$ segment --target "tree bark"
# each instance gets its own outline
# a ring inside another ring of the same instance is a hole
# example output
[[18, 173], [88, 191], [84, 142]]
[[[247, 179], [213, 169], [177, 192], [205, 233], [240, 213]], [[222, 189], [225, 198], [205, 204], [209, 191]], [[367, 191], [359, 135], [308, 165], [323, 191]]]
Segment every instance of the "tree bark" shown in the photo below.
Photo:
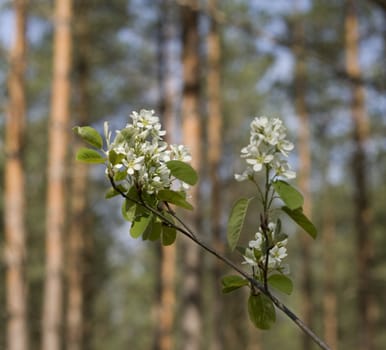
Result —
[[6, 292], [7, 326], [7, 350], [25, 350], [29, 348], [28, 334], [27, 285], [25, 268], [26, 264], [26, 239], [27, 231], [25, 223], [25, 179], [23, 159], [23, 147], [25, 134], [26, 106], [25, 79], [26, 57], [26, 16], [28, 0], [14, 0], [15, 20], [15, 40], [11, 50], [9, 78], [8, 77], [9, 99], [8, 112], [6, 116], [5, 134], [4, 205], [5, 255], [6, 271]]
[[[221, 196], [219, 172], [219, 167], [221, 158], [222, 140], [222, 120], [220, 94], [220, 59], [221, 53], [220, 40], [216, 15], [218, 4], [218, 0], [210, 0], [208, 4], [209, 8], [209, 13], [210, 27], [207, 39], [208, 71], [207, 75], [208, 107], [208, 123], [207, 127], [208, 141], [208, 156], [209, 174], [211, 187], [210, 200], [211, 204], [210, 209], [210, 220], [213, 246], [219, 253], [223, 254], [225, 250], [224, 243], [221, 234]], [[223, 271], [221, 262], [215, 260], [213, 264], [213, 314], [212, 318], [213, 330], [211, 349], [216, 350], [224, 349], [225, 345], [222, 322], [222, 303], [221, 292], [219, 286], [219, 281]]]
[[[358, 289], [358, 309], [361, 327], [358, 331], [360, 337], [359, 342], [359, 349], [368, 350], [374, 349], [374, 336], [376, 316], [376, 310], [372, 288], [371, 269], [373, 256], [372, 237], [372, 216], [369, 197], [367, 179], [367, 163], [365, 146], [369, 136], [369, 127], [368, 118], [365, 105], [365, 96], [363, 86], [352, 82], [351, 89], [351, 116], [353, 124], [353, 140], [355, 148], [352, 159], [354, 186], [354, 203], [355, 207], [354, 218], [355, 227], [357, 232]], [[358, 19], [356, 9], [356, 2], [353, 0], [346, 0], [347, 11], [345, 21], [346, 68], [348, 75], [353, 78], [353, 82], [361, 78], [361, 70], [359, 64], [359, 57], [358, 48], [359, 44], [358, 25]]]
[[49, 124], [49, 136], [46, 213], [46, 273], [44, 289], [42, 344], [42, 350], [61, 350], [63, 327], [63, 238], [65, 228], [66, 194], [65, 188], [68, 140], [68, 131], [70, 99], [70, 84], [71, 50], [72, 46], [71, 33], [72, 0], [57, 0], [55, 4], [54, 23], [55, 29], [54, 40], [53, 84], [52, 89], [51, 114]]
[[[183, 134], [184, 144], [189, 147], [192, 157], [192, 166], [199, 172], [201, 156], [201, 126], [199, 110], [199, 94], [200, 90], [199, 79], [199, 45], [198, 22], [198, 3], [192, 0], [188, 5], [181, 5], [182, 38], [183, 46], [182, 50], [183, 76], [182, 116], [183, 122]], [[184, 347], [185, 350], [196, 350], [201, 348], [201, 334], [202, 329], [201, 308], [201, 252], [198, 246], [193, 243], [186, 241], [184, 249], [184, 281], [182, 322]], [[190, 192], [191, 198], [190, 200], [195, 208], [195, 212], [185, 215], [186, 220], [194, 230], [192, 231], [198, 231], [199, 223], [199, 188], [196, 184]]]
[[[84, 315], [85, 294], [84, 289], [84, 284], [86, 272], [85, 253], [85, 243], [87, 232], [87, 198], [88, 166], [74, 160], [71, 169], [71, 181], [72, 181], [70, 209], [70, 225], [68, 235], [68, 242], [67, 285], [67, 316], [66, 323], [67, 329], [66, 344], [67, 350], [79, 350], [83, 349], [84, 337], [84, 325], [86, 321]], [[89, 121], [90, 110], [89, 97], [89, 53], [90, 49], [87, 12], [89, 4], [87, 0], [81, 0], [76, 3], [76, 10], [74, 30], [74, 35], [78, 44], [78, 49], [74, 64], [74, 69], [77, 80], [77, 99], [76, 103], [77, 111], [77, 119], [75, 124], [80, 125], [86, 125]], [[75, 138], [73, 145], [75, 150], [79, 148], [82, 144], [80, 138]]]
[[323, 228], [322, 235], [323, 239], [324, 265], [324, 285], [323, 302], [324, 318], [323, 322], [324, 326], [324, 338], [326, 342], [332, 349], [337, 350], [338, 348], [338, 338], [337, 305], [336, 286], [335, 279], [336, 277], [334, 272], [335, 266], [335, 252], [333, 248], [335, 241], [335, 221], [334, 215], [331, 209], [332, 205], [326, 201], [323, 202], [325, 208], [324, 213]]
[[[309, 115], [306, 104], [306, 65], [304, 51], [304, 25], [301, 18], [295, 19], [294, 30], [294, 51], [296, 60], [295, 67], [295, 107], [296, 113], [299, 119], [298, 144], [299, 152], [299, 187], [304, 197], [304, 203], [303, 210], [306, 216], [311, 218], [312, 210], [310, 188], [311, 164], [310, 141]], [[301, 274], [302, 278], [301, 284], [302, 294], [302, 314], [304, 323], [312, 329], [313, 327], [313, 317], [314, 311], [312, 299], [312, 288], [311, 253], [310, 238], [302, 233], [300, 237], [301, 245], [302, 263], [301, 261], [302, 270]], [[310, 337], [303, 335], [303, 349], [307, 350], [311, 348], [312, 341]]]
[[[175, 293], [176, 265], [176, 245], [160, 246], [159, 263], [159, 290], [158, 311], [156, 326], [156, 336], [154, 345], [154, 349], [161, 350], [169, 350], [173, 349], [174, 340], [173, 335], [173, 330], [176, 300]], [[168, 47], [172, 29], [171, 8], [171, 1], [167, 0], [161, 0], [159, 7], [158, 46], [158, 76], [160, 96], [160, 112], [164, 126], [167, 132], [166, 141], [169, 143], [173, 142], [173, 137], [172, 133], [174, 124], [173, 106], [175, 102], [171, 84], [170, 63], [170, 54]]]

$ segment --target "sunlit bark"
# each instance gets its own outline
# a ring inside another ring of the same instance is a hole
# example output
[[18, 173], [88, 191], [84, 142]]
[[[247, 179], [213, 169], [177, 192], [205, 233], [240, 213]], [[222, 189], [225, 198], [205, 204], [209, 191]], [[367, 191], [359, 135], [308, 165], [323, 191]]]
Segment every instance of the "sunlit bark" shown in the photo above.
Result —
[[[181, 6], [182, 37], [183, 45], [182, 53], [183, 71], [183, 91], [182, 102], [183, 136], [184, 144], [188, 146], [191, 152], [192, 158], [192, 165], [198, 172], [201, 161], [201, 126], [199, 110], [199, 53], [198, 15], [197, 4], [195, 0], [186, 5]], [[184, 279], [182, 324], [183, 330], [183, 347], [187, 350], [195, 350], [200, 349], [202, 337], [201, 300], [201, 253], [198, 246], [190, 242], [184, 242]], [[190, 192], [191, 198], [191, 202], [195, 208], [195, 211], [185, 216], [190, 225], [196, 233], [199, 223], [199, 191], [198, 186], [194, 186]]]
[[[156, 262], [159, 267], [159, 299], [158, 312], [156, 324], [156, 335], [154, 349], [165, 350], [169, 350], [173, 349], [174, 339], [173, 325], [174, 325], [176, 297], [175, 292], [176, 268], [176, 244], [168, 246], [161, 246], [159, 256], [160, 260]], [[161, 0], [159, 6], [158, 46], [158, 64], [160, 99], [160, 112], [165, 130], [167, 131], [166, 140], [169, 143], [173, 143], [173, 135], [174, 117], [173, 113], [174, 97], [171, 84], [169, 42], [172, 28], [171, 9], [171, 1], [167, 0]]]
[[25, 179], [23, 159], [23, 147], [25, 135], [26, 105], [25, 80], [26, 56], [26, 16], [28, 0], [14, 0], [15, 20], [15, 37], [10, 56], [10, 68], [8, 81], [9, 95], [9, 103], [5, 126], [5, 157], [4, 180], [4, 222], [5, 244], [6, 284], [7, 336], [7, 350], [28, 350], [27, 297], [27, 285], [25, 273], [26, 257], [26, 236], [27, 232], [25, 222]]
[[[84, 284], [86, 271], [85, 254], [85, 241], [87, 233], [87, 196], [88, 166], [76, 161], [74, 156], [74, 160], [71, 169], [70, 223], [68, 235], [67, 262], [67, 285], [66, 344], [67, 350], [79, 350], [83, 349], [84, 337], [84, 328], [86, 321], [84, 314], [85, 295], [84, 288]], [[76, 79], [76, 94], [77, 98], [75, 107], [76, 125], [86, 125], [89, 121], [90, 110], [89, 97], [89, 53], [90, 49], [87, 12], [90, 5], [88, 1], [82, 0], [75, 3], [74, 28], [74, 36], [78, 45], [77, 55], [75, 57], [74, 68]], [[80, 138], [75, 138], [74, 151], [83, 145]]]
[[55, 28], [54, 41], [53, 84], [52, 89], [51, 112], [49, 124], [48, 166], [47, 183], [46, 220], [46, 271], [44, 291], [42, 346], [42, 350], [57, 350], [61, 349], [63, 325], [63, 238], [65, 227], [66, 195], [65, 181], [66, 183], [69, 115], [70, 87], [71, 49], [72, 44], [71, 35], [71, 16], [72, 4], [71, 0], [57, 0], [55, 4], [54, 23]]
[[[221, 236], [221, 196], [219, 172], [219, 168], [221, 156], [222, 140], [222, 120], [220, 94], [220, 62], [221, 50], [217, 14], [218, 8], [218, 0], [209, 0], [210, 27], [207, 39], [207, 50], [208, 72], [207, 76], [208, 106], [208, 123], [207, 127], [208, 143], [208, 160], [211, 189], [210, 198], [210, 218], [213, 247], [220, 253], [224, 253], [224, 242]], [[222, 304], [221, 291], [218, 284], [222, 274], [222, 264], [218, 261], [213, 261], [213, 333], [211, 347], [214, 350], [224, 349], [224, 328], [221, 321], [222, 315]]]

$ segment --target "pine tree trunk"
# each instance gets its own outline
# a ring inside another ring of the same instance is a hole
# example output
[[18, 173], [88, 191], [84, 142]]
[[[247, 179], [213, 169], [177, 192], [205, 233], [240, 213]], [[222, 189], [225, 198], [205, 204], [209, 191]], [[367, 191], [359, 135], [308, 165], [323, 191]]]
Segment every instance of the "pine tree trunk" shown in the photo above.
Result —
[[51, 113], [49, 124], [49, 137], [48, 160], [46, 216], [46, 273], [44, 289], [42, 344], [42, 350], [61, 350], [63, 321], [63, 238], [65, 226], [66, 196], [65, 186], [68, 142], [68, 131], [70, 92], [70, 77], [71, 47], [72, 43], [71, 36], [71, 11], [72, 5], [71, 0], [56, 0], [55, 5], [54, 23], [55, 27], [54, 42], [53, 85], [52, 90]]
[[[299, 187], [304, 197], [304, 204], [303, 209], [306, 216], [311, 218], [312, 209], [311, 204], [310, 184], [311, 168], [310, 139], [309, 117], [306, 104], [306, 90], [305, 86], [306, 78], [306, 67], [304, 51], [304, 31], [303, 24], [301, 19], [297, 19], [295, 23], [294, 33], [295, 37], [294, 53], [296, 58], [295, 75], [295, 108], [299, 121], [298, 147], [299, 151]], [[302, 316], [303, 320], [308, 327], [313, 328], [313, 317], [314, 311], [312, 299], [312, 289], [311, 254], [310, 239], [307, 235], [301, 234], [300, 238], [301, 242], [301, 248], [302, 260], [301, 262], [302, 270], [301, 274], [302, 278], [301, 286], [302, 290]], [[310, 350], [312, 342], [309, 336], [303, 334], [303, 350]]]
[[[183, 70], [183, 89], [182, 104], [183, 134], [184, 144], [188, 146], [191, 152], [192, 158], [192, 165], [198, 172], [200, 167], [201, 151], [200, 147], [201, 141], [201, 127], [199, 111], [199, 93], [200, 89], [199, 82], [199, 52], [198, 17], [198, 5], [195, 0], [186, 5], [181, 5], [182, 36], [183, 44], [182, 54]], [[184, 250], [184, 277], [183, 282], [184, 286], [183, 297], [182, 325], [183, 329], [183, 348], [186, 350], [196, 350], [200, 349], [202, 336], [201, 301], [201, 252], [198, 246], [186, 240]], [[186, 220], [196, 233], [199, 226], [199, 190], [197, 185], [190, 190], [191, 202], [195, 208], [195, 211], [185, 216]]]
[[[207, 79], [208, 101], [208, 153], [209, 171], [211, 187], [211, 200], [210, 213], [211, 231], [214, 249], [222, 254], [225, 250], [223, 241], [221, 235], [221, 196], [219, 173], [219, 166], [221, 157], [222, 139], [222, 122], [220, 92], [220, 57], [221, 53], [217, 14], [218, 0], [209, 0], [210, 28], [207, 40], [208, 70]], [[225, 349], [222, 321], [222, 303], [221, 292], [219, 286], [219, 281], [223, 272], [221, 263], [216, 259], [213, 263], [213, 332], [211, 349], [216, 350]]]
[[[84, 326], [85, 322], [84, 311], [85, 298], [84, 294], [85, 266], [85, 238], [87, 227], [87, 222], [86, 218], [87, 210], [87, 194], [88, 166], [74, 160], [71, 170], [72, 173], [71, 178], [72, 181], [70, 211], [71, 211], [70, 226], [68, 234], [67, 267], [67, 288], [68, 292], [67, 301], [67, 315], [66, 323], [67, 329], [66, 344], [68, 350], [83, 350]], [[76, 3], [74, 35], [78, 44], [78, 54], [75, 59], [75, 64], [74, 64], [78, 90], [76, 94], [78, 98], [76, 103], [77, 111], [77, 119], [74, 124], [81, 125], [86, 125], [89, 121], [90, 110], [89, 99], [89, 48], [87, 8], [89, 5], [87, 1], [83, 0]], [[82, 144], [80, 138], [75, 138], [74, 144], [74, 150], [78, 149]]]
[[332, 349], [337, 350], [338, 346], [337, 331], [338, 331], [337, 314], [337, 302], [335, 278], [336, 278], [334, 271], [335, 269], [335, 250], [333, 249], [335, 241], [335, 226], [334, 215], [331, 209], [332, 205], [326, 201], [324, 203], [324, 213], [322, 237], [323, 237], [324, 278], [324, 285], [323, 302], [324, 318], [323, 322], [324, 326], [324, 338], [326, 342]]
[[360, 336], [359, 345], [359, 349], [368, 350], [374, 349], [374, 333], [376, 313], [372, 288], [371, 273], [371, 268], [373, 251], [371, 231], [372, 221], [372, 216], [369, 197], [367, 179], [367, 164], [365, 148], [369, 132], [368, 118], [365, 105], [365, 96], [363, 86], [355, 82], [361, 79], [361, 72], [359, 64], [359, 57], [358, 48], [359, 44], [358, 33], [358, 20], [356, 10], [356, 2], [353, 0], [347, 0], [347, 12], [345, 22], [346, 64], [347, 75], [352, 78], [352, 86], [351, 113], [353, 124], [353, 138], [355, 150], [352, 158], [354, 185], [354, 202], [355, 208], [354, 221], [357, 232], [358, 288], [358, 307], [361, 329], [357, 330]]
[[14, 0], [15, 18], [15, 40], [11, 52], [8, 84], [9, 90], [9, 108], [6, 116], [5, 133], [4, 214], [6, 281], [7, 337], [7, 350], [28, 350], [27, 293], [27, 283], [25, 274], [26, 256], [26, 236], [27, 232], [25, 224], [25, 180], [23, 160], [23, 146], [25, 134], [26, 104], [25, 87], [26, 47], [26, 22], [27, 0]]
[[[176, 244], [160, 247], [159, 262], [159, 299], [158, 312], [156, 326], [156, 336], [154, 345], [154, 349], [161, 350], [172, 350], [174, 341], [173, 336], [173, 330], [176, 300], [175, 293], [176, 265]], [[171, 32], [171, 12], [170, 8], [172, 5], [169, 0], [161, 0], [159, 7], [158, 48], [158, 74], [160, 97], [160, 112], [163, 124], [167, 132], [166, 139], [167, 143], [173, 143], [172, 137], [173, 125], [173, 112], [174, 96], [170, 82], [171, 75], [169, 70], [170, 60], [170, 55], [168, 48]]]

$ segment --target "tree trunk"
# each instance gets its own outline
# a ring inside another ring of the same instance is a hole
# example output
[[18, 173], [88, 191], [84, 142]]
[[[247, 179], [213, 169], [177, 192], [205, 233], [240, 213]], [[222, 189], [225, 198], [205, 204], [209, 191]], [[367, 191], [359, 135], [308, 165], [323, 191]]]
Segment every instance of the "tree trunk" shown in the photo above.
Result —
[[[68, 350], [83, 350], [84, 326], [85, 321], [84, 314], [84, 308], [85, 298], [84, 294], [85, 266], [85, 238], [87, 227], [87, 222], [86, 218], [87, 210], [87, 194], [88, 166], [74, 160], [71, 171], [72, 172], [71, 179], [72, 181], [70, 211], [71, 209], [70, 225], [68, 236], [67, 291], [68, 289], [67, 304], [67, 316], [66, 323], [67, 329], [66, 344]], [[78, 117], [75, 124], [80, 125], [86, 125], [89, 121], [90, 110], [89, 97], [89, 40], [87, 11], [89, 6], [88, 1], [83, 0], [76, 3], [76, 10], [74, 31], [74, 35], [78, 44], [78, 53], [75, 59], [74, 68], [77, 80], [77, 85], [78, 89], [76, 94], [77, 98], [76, 104]], [[74, 145], [74, 150], [79, 148], [83, 144], [79, 138], [75, 138]]]
[[333, 249], [336, 237], [335, 236], [335, 221], [334, 215], [331, 209], [332, 205], [326, 201], [323, 202], [325, 208], [324, 213], [323, 228], [322, 235], [323, 239], [324, 265], [324, 285], [323, 302], [324, 318], [323, 322], [324, 326], [324, 338], [326, 342], [332, 349], [337, 350], [338, 346], [337, 331], [338, 331], [337, 314], [337, 302], [335, 278], [336, 278], [334, 271], [335, 267], [335, 250]]
[[[299, 149], [299, 186], [304, 198], [304, 204], [303, 209], [306, 216], [311, 217], [312, 210], [311, 203], [310, 185], [311, 167], [310, 138], [309, 117], [306, 104], [306, 90], [305, 86], [306, 78], [306, 65], [304, 51], [304, 31], [302, 19], [295, 19], [294, 30], [294, 51], [296, 59], [295, 74], [295, 108], [299, 121], [298, 147]], [[302, 270], [301, 274], [302, 278], [301, 286], [302, 292], [302, 317], [306, 325], [312, 329], [313, 325], [313, 317], [314, 311], [312, 299], [312, 287], [311, 256], [310, 238], [302, 233], [300, 237], [301, 245], [302, 263], [301, 261]], [[303, 350], [310, 350], [312, 342], [309, 336], [303, 334]]]
[[358, 48], [359, 44], [358, 33], [358, 20], [354, 0], [347, 0], [347, 12], [345, 20], [346, 67], [347, 73], [352, 79], [352, 83], [351, 90], [352, 94], [351, 105], [351, 113], [353, 124], [353, 138], [355, 150], [352, 158], [354, 185], [354, 203], [355, 207], [354, 218], [355, 227], [357, 231], [358, 292], [358, 308], [361, 327], [358, 331], [360, 336], [359, 345], [359, 349], [368, 350], [374, 349], [375, 308], [372, 289], [371, 268], [373, 252], [371, 231], [372, 221], [372, 216], [369, 198], [367, 180], [367, 164], [365, 146], [368, 139], [369, 130], [368, 119], [365, 106], [365, 98], [363, 86], [355, 82], [360, 80], [361, 76]]
[[[158, 312], [156, 326], [156, 336], [154, 345], [154, 349], [161, 350], [169, 350], [173, 349], [173, 328], [176, 302], [175, 293], [176, 265], [176, 245], [160, 246], [159, 263], [159, 289]], [[170, 8], [172, 5], [169, 0], [161, 0], [159, 7], [158, 48], [158, 76], [160, 96], [160, 112], [164, 126], [167, 132], [166, 141], [169, 143], [173, 142], [172, 137], [174, 115], [173, 114], [174, 95], [170, 85], [171, 76], [169, 68], [170, 64], [170, 55], [168, 48], [171, 32], [171, 12]]]
[[[218, 31], [217, 12], [218, 0], [209, 0], [210, 27], [207, 40], [208, 69], [207, 78], [208, 100], [208, 158], [211, 189], [210, 199], [211, 203], [210, 210], [210, 217], [213, 246], [219, 253], [224, 253], [225, 249], [223, 240], [221, 236], [221, 194], [219, 174], [219, 168], [222, 144], [221, 140], [222, 132], [222, 122], [220, 92], [220, 57], [221, 53], [219, 32]], [[213, 263], [213, 314], [212, 318], [213, 326], [213, 332], [211, 349], [216, 350], [225, 349], [222, 321], [222, 304], [221, 291], [219, 285], [219, 281], [223, 271], [221, 262], [216, 259]]]
[[[201, 125], [199, 111], [199, 93], [200, 89], [199, 82], [199, 46], [198, 23], [198, 5], [195, 0], [186, 5], [181, 5], [182, 36], [183, 44], [182, 54], [183, 70], [183, 89], [182, 104], [183, 134], [184, 144], [188, 146], [191, 152], [192, 158], [192, 165], [198, 172], [200, 167], [201, 153]], [[184, 249], [184, 281], [182, 322], [183, 332], [183, 348], [187, 350], [196, 350], [201, 347], [202, 331], [201, 308], [201, 252], [198, 246], [190, 241], [186, 241]], [[195, 208], [195, 211], [189, 215], [184, 216], [186, 220], [196, 232], [199, 226], [199, 189], [197, 185], [190, 190], [191, 202]]]
[[26, 22], [27, 0], [14, 0], [15, 18], [15, 40], [11, 52], [8, 84], [9, 92], [9, 109], [6, 116], [5, 133], [4, 214], [6, 281], [7, 335], [7, 350], [28, 350], [27, 301], [27, 285], [25, 273], [26, 257], [26, 236], [27, 232], [25, 224], [25, 180], [23, 160], [23, 147], [25, 131], [26, 107], [25, 85], [26, 47]]
[[70, 76], [71, 48], [72, 43], [71, 36], [71, 0], [56, 0], [55, 5], [55, 15], [54, 22], [55, 28], [54, 45], [53, 80], [49, 135], [46, 216], [46, 273], [44, 289], [43, 322], [43, 333], [42, 350], [59, 350], [61, 346], [62, 335], [63, 293], [63, 238], [65, 226], [65, 215], [66, 207], [65, 203], [66, 193], [65, 189], [68, 139], [68, 131], [70, 92]]

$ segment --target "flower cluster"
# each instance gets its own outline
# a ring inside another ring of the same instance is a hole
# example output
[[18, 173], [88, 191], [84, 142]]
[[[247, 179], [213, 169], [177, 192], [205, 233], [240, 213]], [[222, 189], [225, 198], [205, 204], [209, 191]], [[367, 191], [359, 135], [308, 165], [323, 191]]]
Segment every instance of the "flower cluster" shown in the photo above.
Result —
[[287, 255], [287, 251], [286, 246], [288, 241], [285, 235], [281, 234], [281, 235], [276, 232], [276, 223], [270, 222], [265, 234], [260, 227], [258, 231], [255, 235], [255, 239], [250, 241], [243, 256], [244, 260], [243, 264], [247, 264], [253, 267], [265, 268], [266, 259], [268, 253], [268, 270], [267, 272], [275, 270], [284, 273], [288, 273], [288, 265], [282, 265], [283, 260]]
[[173, 186], [180, 190], [184, 191], [188, 189], [188, 185], [173, 178], [166, 164], [169, 160], [177, 160], [185, 162], [189, 162], [191, 157], [186, 147], [182, 145], [169, 145], [163, 141], [163, 136], [167, 133], [161, 129], [161, 127], [158, 116], [154, 115], [154, 111], [146, 110], [142, 110], [138, 113], [134, 111], [131, 115], [132, 123], [128, 123], [124, 129], [117, 131], [115, 139], [111, 142], [111, 132], [107, 123], [105, 123], [105, 135], [107, 143], [107, 149], [106, 154], [109, 161], [108, 171], [113, 174], [116, 180], [126, 180], [130, 186], [134, 185], [150, 194], [155, 193], [162, 189], [168, 189]]
[[292, 150], [294, 146], [291, 142], [286, 139], [286, 129], [281, 120], [276, 118], [270, 119], [263, 116], [254, 118], [250, 126], [250, 143], [241, 150], [241, 157], [246, 159], [247, 167], [243, 173], [234, 175], [237, 181], [243, 181], [247, 179], [253, 178], [254, 173], [259, 172], [265, 168], [269, 170], [273, 170], [275, 177], [283, 177], [289, 179], [295, 178], [296, 174], [291, 169], [285, 157], [288, 157], [288, 152]]

